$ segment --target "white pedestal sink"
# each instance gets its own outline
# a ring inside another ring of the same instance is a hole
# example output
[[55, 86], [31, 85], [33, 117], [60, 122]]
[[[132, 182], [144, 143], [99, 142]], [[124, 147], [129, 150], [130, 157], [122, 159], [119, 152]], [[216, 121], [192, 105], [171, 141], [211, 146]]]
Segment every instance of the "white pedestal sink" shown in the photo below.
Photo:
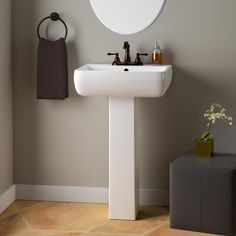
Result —
[[103, 64], [88, 64], [75, 70], [74, 77], [75, 88], [78, 93], [83, 96], [109, 96], [109, 219], [135, 220], [137, 215], [137, 208], [139, 199], [138, 195], [139, 191], [137, 169], [138, 166], [135, 157], [135, 140], [134, 117], [134, 103], [135, 97], [160, 97], [164, 95], [171, 84], [172, 78], [172, 66], [168, 65], [154, 66], [155, 65], [133, 66], [115, 66]]

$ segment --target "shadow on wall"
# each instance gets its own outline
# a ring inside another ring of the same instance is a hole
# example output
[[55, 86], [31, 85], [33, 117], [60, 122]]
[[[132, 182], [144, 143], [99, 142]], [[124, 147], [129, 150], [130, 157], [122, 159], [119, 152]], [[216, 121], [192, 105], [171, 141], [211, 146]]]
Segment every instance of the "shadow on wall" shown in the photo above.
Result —
[[[138, 118], [136, 121], [136, 154], [141, 163], [140, 164], [140, 169], [141, 175], [140, 179], [141, 187], [149, 188], [152, 189], [161, 188], [165, 189], [168, 184], [169, 163], [183, 153], [194, 149], [194, 140], [204, 127], [202, 127], [201, 119], [202, 97], [210, 93], [214, 93], [210, 87], [200, 78], [195, 75], [188, 72], [179, 67], [174, 66], [174, 74], [172, 84], [166, 95], [164, 97], [156, 99], [138, 99], [136, 105], [136, 117]], [[166, 183], [162, 181], [166, 179]]]
[[74, 85], [73, 77], [74, 71], [74, 69], [78, 67], [79, 63], [78, 54], [78, 48], [75, 43], [74, 41], [69, 41], [67, 44], [67, 52], [69, 56], [68, 57], [69, 79], [69, 96], [72, 98], [77, 97], [79, 96], [76, 91]]
[[[22, 175], [22, 179], [26, 180], [32, 173], [31, 171], [34, 160], [32, 157], [32, 150], [34, 150], [34, 154], [37, 153], [37, 146], [34, 141], [37, 136], [37, 125], [38, 116], [37, 107], [31, 104], [32, 99], [28, 98], [36, 97], [35, 92], [35, 65], [34, 60], [26, 60], [26, 58], [33, 58], [36, 47], [34, 43], [35, 39], [37, 36], [36, 34], [29, 36], [28, 32], [37, 32], [34, 23], [35, 5], [34, 1], [28, 2], [28, 9], [32, 9], [25, 12], [23, 4], [21, 5], [16, 1], [13, 6], [13, 15], [15, 16], [13, 24], [14, 29], [13, 30], [13, 49], [15, 56], [13, 62], [13, 74], [14, 78], [13, 82], [14, 102], [14, 153], [15, 161], [14, 159], [15, 173], [15, 183], [17, 183], [18, 170], [22, 168], [20, 175]], [[16, 27], [16, 23], [18, 20], [18, 11], [26, 13], [21, 15], [21, 27]], [[19, 156], [24, 156], [25, 159], [17, 158]], [[33, 171], [37, 174], [37, 169]], [[21, 46], [17, 46], [20, 42]]]

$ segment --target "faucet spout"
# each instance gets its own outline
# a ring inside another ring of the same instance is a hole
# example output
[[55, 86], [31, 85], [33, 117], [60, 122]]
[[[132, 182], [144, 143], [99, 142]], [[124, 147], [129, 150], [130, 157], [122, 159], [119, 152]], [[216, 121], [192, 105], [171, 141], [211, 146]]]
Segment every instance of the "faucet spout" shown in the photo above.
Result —
[[130, 46], [128, 41], [125, 41], [124, 44], [123, 48], [125, 51], [124, 63], [126, 64], [130, 64], [131, 63], [130, 50]]

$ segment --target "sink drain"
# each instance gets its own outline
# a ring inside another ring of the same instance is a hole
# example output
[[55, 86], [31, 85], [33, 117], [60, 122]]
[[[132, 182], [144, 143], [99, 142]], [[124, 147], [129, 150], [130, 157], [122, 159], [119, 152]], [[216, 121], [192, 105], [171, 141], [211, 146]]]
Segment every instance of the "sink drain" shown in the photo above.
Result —
[[124, 71], [129, 71], [129, 69], [127, 68], [125, 68]]

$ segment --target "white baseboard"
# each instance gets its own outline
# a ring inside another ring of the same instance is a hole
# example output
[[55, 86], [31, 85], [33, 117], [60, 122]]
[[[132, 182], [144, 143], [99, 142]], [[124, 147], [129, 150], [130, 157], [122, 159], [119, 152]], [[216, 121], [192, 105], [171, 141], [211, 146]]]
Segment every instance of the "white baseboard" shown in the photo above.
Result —
[[[42, 185], [32, 185], [16, 184], [16, 199], [30, 200], [53, 201], [76, 202], [99, 203], [108, 203], [108, 188], [83, 187], [64, 186]], [[140, 204], [144, 205], [148, 205], [169, 206], [169, 190], [141, 189], [140, 192]]]
[[42, 185], [29, 185], [17, 184], [16, 187], [16, 199], [33, 200], [50, 201], [54, 201], [77, 202], [100, 203], [107, 203], [108, 201], [108, 192], [107, 188], [102, 188], [82, 187], [64, 186]]
[[4, 193], [0, 195], [0, 214], [6, 209], [15, 201], [16, 197], [16, 187], [17, 186], [13, 185], [9, 187]]

